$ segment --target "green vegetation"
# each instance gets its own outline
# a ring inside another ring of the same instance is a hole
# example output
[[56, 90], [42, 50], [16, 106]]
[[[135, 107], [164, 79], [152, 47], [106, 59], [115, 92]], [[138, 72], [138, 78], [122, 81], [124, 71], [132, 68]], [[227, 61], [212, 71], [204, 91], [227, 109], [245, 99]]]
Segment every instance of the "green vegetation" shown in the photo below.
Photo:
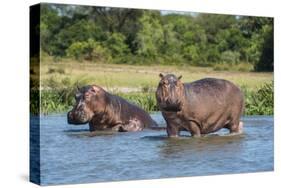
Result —
[[241, 87], [245, 95], [246, 106], [245, 114], [250, 115], [273, 115], [273, 18], [225, 15], [190, 13], [179, 14], [175, 12], [133, 9], [50, 4], [43, 4], [41, 8], [40, 35], [40, 86], [38, 69], [31, 69], [31, 97], [31, 112], [38, 112], [39, 87], [41, 100], [41, 113], [45, 114], [57, 112], [65, 112], [71, 109], [74, 103], [74, 94], [77, 86], [96, 84], [101, 86], [108, 91], [126, 99], [148, 111], [157, 111], [155, 95], [155, 90], [159, 81], [158, 73], [173, 73], [183, 76], [183, 82], [189, 82], [207, 77], [213, 77], [227, 79]]
[[52, 63], [42, 62], [41, 71], [42, 76], [41, 79], [41, 113], [45, 114], [59, 112], [65, 112], [71, 109], [74, 103], [74, 94], [76, 91], [76, 86], [81, 86], [91, 84], [96, 84], [101, 86], [111, 93], [120, 96], [150, 112], [158, 110], [156, 104], [155, 92], [159, 79], [158, 74], [161, 72], [171, 72], [179, 75], [183, 75], [183, 82], [190, 82], [205, 77], [215, 77], [228, 79], [241, 87], [245, 95], [245, 99], [246, 105], [245, 114], [250, 115], [268, 115], [273, 114], [273, 75], [270, 73], [261, 73], [229, 71], [215, 71], [207, 67], [202, 68], [196, 67], [160, 66], [112, 65], [94, 64], [90, 63], [82, 65], [76, 62]]
[[274, 90], [273, 83], [274, 82], [265, 84], [259, 88], [255, 91], [250, 91], [245, 88], [244, 87], [245, 101], [245, 114], [252, 115], [273, 115], [274, 111]]
[[[273, 115], [273, 83], [269, 84], [266, 84], [261, 87], [254, 90], [248, 90], [242, 87], [245, 97], [245, 115]], [[41, 113], [46, 114], [53, 112], [64, 112], [70, 109], [74, 103], [73, 97], [75, 90], [76, 86], [71, 87], [63, 89], [58, 89], [50, 91], [43, 91], [41, 95]], [[155, 92], [132, 92], [128, 93], [113, 93], [126, 99], [132, 103], [137, 105], [141, 107], [145, 110], [149, 112], [158, 111], [157, 105], [156, 103]]]
[[244, 64], [242, 70], [245, 71], [273, 71], [273, 18], [226, 15], [192, 13], [178, 14], [175, 12], [118, 8], [49, 4], [42, 4], [41, 9], [41, 21], [40, 25], [41, 41], [41, 52], [46, 55], [54, 58], [54, 61], [58, 61], [62, 58], [70, 58], [79, 62], [106, 63], [147, 65], [151, 64], [164, 65], [181, 65], [204, 66], [214, 67], [215, 70], [231, 70], [238, 65]]

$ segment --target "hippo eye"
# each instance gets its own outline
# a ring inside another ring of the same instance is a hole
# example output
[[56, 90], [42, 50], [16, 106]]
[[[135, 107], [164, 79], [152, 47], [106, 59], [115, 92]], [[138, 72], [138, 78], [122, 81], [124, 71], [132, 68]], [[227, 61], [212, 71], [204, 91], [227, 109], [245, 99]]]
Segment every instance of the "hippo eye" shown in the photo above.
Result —
[[96, 93], [96, 91], [93, 87], [91, 90], [91, 92]]
[[164, 80], [163, 83], [163, 84], [167, 85], [168, 84], [168, 80]]

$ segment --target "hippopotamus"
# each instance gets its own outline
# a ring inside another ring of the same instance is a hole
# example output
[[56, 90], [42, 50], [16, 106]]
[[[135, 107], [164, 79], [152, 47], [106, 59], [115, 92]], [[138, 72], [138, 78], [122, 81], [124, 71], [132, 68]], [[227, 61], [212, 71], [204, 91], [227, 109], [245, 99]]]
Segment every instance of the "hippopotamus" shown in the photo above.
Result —
[[156, 93], [157, 104], [167, 124], [167, 133], [169, 137], [178, 137], [181, 130], [182, 131], [189, 131], [192, 136], [197, 137], [210, 133], [215, 132], [223, 128], [229, 129], [230, 133], [235, 134], [242, 133], [243, 124], [240, 120], [244, 107], [244, 99], [243, 94], [239, 88], [231, 82], [226, 80], [213, 78], [205, 78], [189, 83], [182, 83], [181, 80], [182, 76], [178, 77], [172, 74], [163, 75], [161, 72], [159, 75], [161, 79], [158, 86]]
[[76, 125], [89, 123], [89, 127], [90, 131], [103, 130], [110, 130], [122, 132], [133, 131], [140, 131], [148, 127], [157, 127], [157, 123], [151, 118], [149, 114], [139, 107], [135, 105], [130, 103], [124, 99], [118, 96], [109, 93], [99, 86], [95, 85], [89, 85], [78, 89], [78, 90], [75, 96], [76, 103], [73, 108], [73, 109], [68, 112], [67, 117], [68, 123]]

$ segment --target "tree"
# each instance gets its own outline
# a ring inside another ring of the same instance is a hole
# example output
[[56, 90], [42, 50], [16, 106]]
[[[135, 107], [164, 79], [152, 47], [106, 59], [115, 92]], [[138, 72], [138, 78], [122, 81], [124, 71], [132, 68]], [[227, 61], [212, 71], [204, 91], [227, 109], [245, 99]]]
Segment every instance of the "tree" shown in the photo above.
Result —
[[104, 45], [107, 46], [110, 51], [113, 58], [121, 57], [127, 55], [129, 53], [129, 49], [126, 43], [125, 42], [125, 36], [120, 33], [110, 33], [107, 40], [106, 41]]
[[109, 50], [104, 47], [98, 42], [93, 39], [89, 39], [89, 40], [81, 42], [76, 42], [72, 43], [66, 51], [67, 55], [67, 56], [72, 57], [79, 61], [86, 60], [88, 60], [93, 61], [98, 63], [100, 62], [107, 63], [111, 61], [111, 57], [109, 54]]
[[172, 56], [171, 55], [180, 53], [181, 49], [182, 41], [177, 39], [177, 32], [174, 31], [174, 26], [172, 23], [168, 23], [163, 26], [163, 44], [161, 47], [161, 53], [168, 56]]
[[264, 41], [262, 46], [261, 55], [261, 56], [258, 62], [255, 66], [255, 70], [258, 71], [273, 71], [274, 59], [273, 60], [274, 55], [273, 46], [274, 46], [273, 33], [273, 27], [271, 26], [267, 26], [266, 28], [265, 26]]
[[61, 19], [55, 9], [54, 10], [50, 4], [42, 4], [41, 8], [40, 21], [40, 37], [41, 47], [43, 51], [49, 53], [47, 54], [51, 55], [54, 47], [50, 45], [50, 41], [52, 41], [53, 34], [59, 31], [61, 24]]
[[195, 22], [199, 24], [202, 28], [203, 27], [206, 33], [207, 37], [208, 43], [215, 43], [215, 37], [217, 33], [221, 30], [228, 29], [232, 27], [237, 21], [234, 15], [228, 15], [210, 14], [200, 14], [195, 18]]
[[258, 33], [262, 30], [263, 26], [267, 25], [271, 25], [273, 20], [271, 19], [273, 18], [262, 17], [244, 16], [240, 17], [239, 17], [238, 21], [239, 25], [239, 28], [242, 32], [245, 37], [250, 38], [253, 36], [251, 35]]
[[52, 56], [69, 57], [81, 60], [85, 59], [98, 62], [127, 63], [143, 63], [147, 62], [171, 64], [182, 64], [191, 63], [196, 66], [210, 66], [217, 63], [222, 62], [229, 64], [240, 62], [252, 63], [257, 71], [273, 71], [273, 18], [225, 15], [209, 14], [190, 14], [164, 13], [160, 11], [119, 8], [82, 6], [70, 5], [43, 4], [41, 10], [41, 20], [40, 24], [41, 40], [41, 49], [43, 53]]
[[151, 16], [149, 12], [147, 12], [139, 19], [140, 29], [137, 34], [134, 42], [137, 48], [137, 52], [136, 50], [137, 55], [151, 59], [155, 59], [163, 42], [164, 36], [162, 25], [161, 25], [159, 20], [152, 17]]

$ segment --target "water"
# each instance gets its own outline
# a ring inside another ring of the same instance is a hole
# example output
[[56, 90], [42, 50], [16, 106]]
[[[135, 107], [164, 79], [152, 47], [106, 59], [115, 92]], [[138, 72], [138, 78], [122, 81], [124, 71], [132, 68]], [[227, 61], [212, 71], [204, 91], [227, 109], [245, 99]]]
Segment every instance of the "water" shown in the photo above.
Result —
[[[206, 175], [268, 171], [273, 171], [273, 137], [274, 133], [273, 120], [273, 116], [251, 116], [243, 118], [244, 124], [244, 134], [233, 136], [226, 136], [228, 130], [222, 130], [217, 133], [201, 138], [191, 138], [187, 132], [180, 138], [172, 139], [167, 138], [165, 130], [145, 130], [140, 132], [124, 133], [100, 133], [95, 136], [90, 135], [88, 129], [87, 125], [78, 126], [68, 125], [66, 122], [66, 114], [61, 115], [41, 116], [41, 149], [40, 153], [41, 159], [41, 184], [45, 185], [78, 183], [146, 179]], [[153, 117], [160, 125], [164, 126], [165, 122], [160, 114], [154, 114]]]

